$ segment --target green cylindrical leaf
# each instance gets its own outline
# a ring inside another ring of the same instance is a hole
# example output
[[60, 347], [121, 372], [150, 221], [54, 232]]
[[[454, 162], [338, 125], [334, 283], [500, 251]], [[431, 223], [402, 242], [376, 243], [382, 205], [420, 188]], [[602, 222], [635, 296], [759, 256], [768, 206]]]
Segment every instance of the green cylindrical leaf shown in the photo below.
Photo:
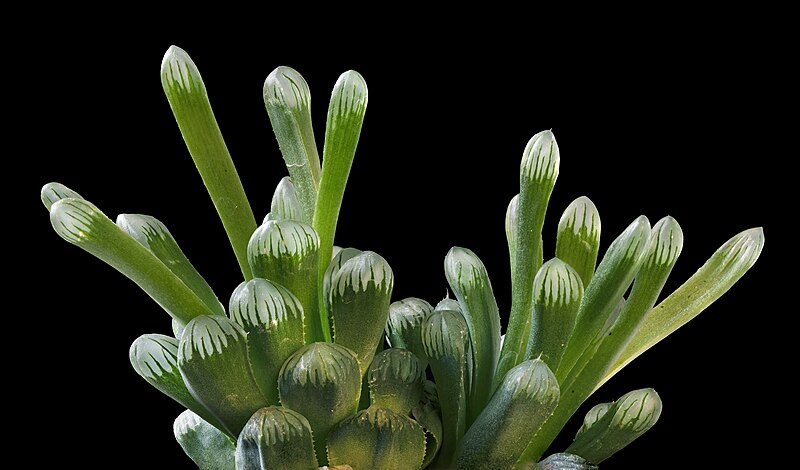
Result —
[[510, 370], [486, 407], [460, 442], [456, 456], [456, 469], [469, 469], [480, 468], [490, 461], [492, 469], [511, 469], [522, 454], [530, 439], [553, 412], [559, 400], [559, 387], [554, 375], [543, 361], [536, 359], [524, 362]]
[[331, 325], [334, 342], [348, 348], [356, 353], [362, 372], [366, 373], [382, 337], [389, 314], [389, 305], [394, 280], [392, 270], [384, 258], [372, 251], [366, 251], [345, 262], [332, 280], [330, 295], [330, 303]]
[[532, 467], [535, 470], [598, 470], [597, 466], [593, 465], [581, 457], [576, 455], [565, 453], [558, 453], [550, 456]]
[[723, 294], [755, 264], [764, 246], [764, 234], [762, 228], [753, 228], [745, 231], [735, 236], [718, 249], [712, 256], [691, 278], [654, 308], [646, 318], [613, 367], [606, 375], [604, 382], [645, 351], [695, 317]]
[[356, 412], [361, 392], [361, 374], [355, 354], [343, 346], [331, 343], [312, 343], [295, 352], [282, 367], [278, 382], [281, 405], [298, 412], [307, 418], [313, 431], [318, 460], [323, 464], [327, 462], [325, 447], [328, 434], [334, 425]]
[[543, 262], [542, 229], [549, 199], [559, 172], [560, 154], [558, 145], [552, 131], [543, 131], [533, 136], [525, 148], [520, 167], [520, 191], [516, 218], [517, 232], [515, 242], [516, 249], [512, 285], [512, 304], [507, 331], [502, 349], [500, 363], [504, 367], [496, 369], [495, 384], [504, 376], [508, 369], [522, 361], [526, 352], [531, 323], [532, 291], [534, 277]]
[[241, 326], [247, 334], [249, 359], [252, 371], [258, 385], [271, 404], [278, 404], [278, 391], [277, 380], [280, 370], [284, 363], [293, 353], [304, 345], [304, 316], [302, 306], [297, 298], [285, 287], [260, 278], [255, 278], [239, 285], [232, 294], [229, 307], [231, 319]]
[[245, 279], [252, 277], [247, 260], [247, 246], [250, 236], [257, 226], [255, 218], [230, 155], [218, 126], [209, 102], [205, 85], [195, 64], [185, 51], [172, 45], [166, 52], [161, 65], [161, 83], [185, 142], [224, 226]]
[[412, 470], [421, 468], [425, 452], [425, 435], [421, 426], [413, 420], [388, 409], [372, 406], [341, 422], [328, 436], [328, 452], [330, 463], [334, 465], [348, 464], [355, 469]]
[[178, 366], [178, 350], [179, 342], [174, 338], [158, 334], [147, 334], [141, 336], [134, 341], [129, 350], [129, 359], [135, 371], [151, 385], [218, 428], [225, 430], [223, 425], [202, 405], [191, 395], [180, 373]]
[[389, 311], [389, 317], [385, 328], [387, 337], [392, 347], [408, 349], [419, 359], [423, 372], [428, 363], [422, 343], [421, 332], [424, 319], [433, 311], [433, 307], [426, 301], [418, 298], [410, 297], [390, 304]]
[[556, 257], [542, 265], [534, 280], [533, 296], [533, 317], [526, 355], [528, 359], [539, 357], [553, 370], [557, 370], [565, 347], [573, 331], [580, 304], [583, 297], [583, 286], [580, 276], [571, 266]]
[[595, 272], [600, 242], [601, 224], [599, 214], [595, 205], [587, 196], [581, 196], [572, 202], [563, 213], [559, 222], [556, 249], [556, 257], [570, 265], [580, 276], [584, 286], [588, 285]]
[[153, 216], [137, 214], [121, 214], [117, 216], [116, 224], [138, 242], [148, 249], [172, 271], [188, 287], [206, 304], [211, 312], [218, 315], [225, 315], [224, 308], [211, 288], [205, 280], [197, 271], [185, 255], [165, 225]]
[[291, 67], [279, 66], [266, 78], [263, 88], [264, 100], [271, 124], [290, 175], [297, 188], [297, 195], [302, 217], [295, 219], [308, 223], [312, 223], [317, 196], [317, 190], [320, 180], [320, 162], [313, 131], [310, 107], [310, 91], [305, 79]]
[[350, 247], [345, 248], [340, 248], [333, 256], [327, 268], [323, 277], [323, 291], [325, 310], [330, 316], [330, 298], [331, 286], [334, 278], [341, 268], [343, 264], [352, 258], [361, 254], [363, 251]]
[[412, 352], [405, 349], [391, 348], [378, 353], [375, 357], [369, 369], [368, 376], [371, 404], [391, 410], [406, 417], [413, 407], [419, 403], [423, 395], [424, 370], [416, 356]]
[[463, 310], [461, 305], [458, 300], [447, 297], [442, 300], [434, 307], [434, 311], [447, 310], [455, 311], [463, 315]]
[[204, 420], [190, 410], [186, 410], [177, 417], [173, 425], [174, 436], [185, 452], [201, 470], [235, 470], [235, 447], [233, 441], [221, 431]]
[[316, 232], [310, 225], [288, 219], [268, 220], [253, 233], [248, 248], [248, 255], [254, 276], [272, 281], [289, 289], [300, 301], [303, 307], [305, 325], [306, 343], [325, 340], [329, 336], [325, 333], [328, 329], [327, 317], [321, 317], [319, 311], [317, 276], [317, 267], [319, 263], [319, 239]]
[[492, 383], [500, 352], [500, 321], [499, 312], [487, 271], [482, 261], [470, 250], [454, 246], [448, 253], [444, 263], [447, 280], [463, 309], [463, 314], [468, 326], [473, 356], [472, 385], [468, 399], [467, 426], [473, 422], [488, 401], [494, 389]]
[[430, 363], [431, 370], [435, 379], [439, 395], [446, 398], [440, 402], [442, 415], [443, 437], [439, 461], [444, 466], [450, 465], [457, 444], [465, 432], [466, 422], [468, 379], [467, 359], [471, 354], [468, 327], [463, 315], [456, 311], [448, 310], [436, 310], [425, 319], [422, 331], [423, 344]]
[[290, 177], [283, 177], [280, 181], [275, 190], [271, 201], [270, 210], [263, 222], [264, 223], [270, 220], [283, 219], [288, 219], [298, 221], [305, 222], [301, 208], [297, 199], [295, 187]]
[[509, 250], [511, 274], [512, 280], [514, 279], [515, 273], [517, 246], [518, 221], [519, 199], [519, 194], [516, 194], [511, 200], [507, 208], [505, 222], [505, 231]]
[[245, 332], [238, 324], [224, 316], [204, 315], [196, 318], [187, 324], [180, 342], [178, 354], [178, 364], [182, 376], [191, 394], [223, 424], [230, 435], [237, 436], [247, 421], [254, 412], [268, 404], [252, 374], [249, 362]]
[[648, 242], [651, 230], [647, 217], [640, 216], [626, 228], [624, 232], [611, 244], [598, 267], [590, 284], [586, 287], [574, 330], [565, 350], [556, 374], [561, 384], [594, 338], [604, 334], [606, 328], [611, 326], [608, 322], [609, 317], [617, 306], [636, 275], [648, 251]]
[[73, 199], [84, 199], [78, 193], [63, 185], [57, 182], [53, 182], [44, 185], [41, 190], [40, 195], [41, 201], [49, 212], [54, 203], [62, 199], [70, 198]]
[[83, 199], [66, 198], [53, 203], [50, 210], [50, 219], [52, 227], [65, 240], [85, 250], [113, 267], [133, 281], [174, 318], [183, 324], [198, 315], [213, 313], [205, 303], [172, 271], [150, 251], [117, 226], [93, 204]]
[[[324, 260], [331, 259], [336, 226], [346, 186], [360, 134], [368, 99], [368, 92], [366, 83], [360, 74], [352, 70], [342, 74], [335, 84], [328, 109], [322, 165], [322, 173], [314, 216], [314, 228], [318, 231], [320, 238], [320, 259]], [[319, 271], [320, 279], [324, 274], [327, 266], [322, 264]]]
[[[628, 445], [647, 431], [657, 422], [662, 410], [662, 403], [657, 393], [652, 389], [643, 389], [630, 392], [619, 399], [601, 416], [590, 425], [580, 430], [573, 443], [568, 447], [567, 452], [578, 455], [593, 463], [598, 464]], [[594, 418], [587, 416], [589, 420]]]
[[315, 454], [311, 427], [306, 418], [295, 411], [280, 407], [266, 407], [255, 412], [239, 435], [236, 450], [236, 470], [302, 470], [317, 469], [318, 463]]
[[602, 419], [609, 410], [613, 408], [614, 402], [608, 403], [601, 403], [591, 408], [585, 416], [581, 428], [577, 431], [576, 437], [579, 436], [585, 432], [601, 419]]

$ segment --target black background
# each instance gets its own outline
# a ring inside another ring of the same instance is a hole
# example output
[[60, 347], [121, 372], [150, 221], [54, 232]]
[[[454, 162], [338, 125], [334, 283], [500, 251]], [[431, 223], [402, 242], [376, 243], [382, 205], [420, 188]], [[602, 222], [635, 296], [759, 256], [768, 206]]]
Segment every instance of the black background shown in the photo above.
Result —
[[[711, 34], [689, 23], [647, 35], [647, 25], [629, 33], [600, 31], [572, 45], [565, 30], [560, 49], [531, 33], [508, 38], [481, 33], [458, 37], [409, 28], [391, 41], [322, 33], [308, 45], [267, 26], [260, 36], [238, 40], [222, 34], [150, 26], [134, 30], [79, 25], [55, 30], [46, 50], [23, 46], [13, 67], [21, 83], [9, 94], [25, 102], [14, 122], [28, 149], [22, 156], [34, 178], [22, 193], [32, 201], [40, 184], [57, 180], [81, 193], [113, 218], [122, 212], [151, 214], [165, 223], [223, 302], [241, 279], [225, 234], [179, 134], [159, 81], [159, 62], [170, 43], [184, 47], [201, 70], [217, 118], [259, 222], [267, 211], [274, 186], [286, 172], [261, 99], [262, 80], [279, 64], [300, 70], [310, 85], [317, 140], [321, 152], [328, 97], [339, 73], [352, 68], [362, 73], [369, 86], [369, 106], [340, 218], [336, 244], [377, 251], [389, 261], [395, 273], [394, 300], [416, 295], [435, 303], [446, 294], [441, 262], [451, 245], [465, 246], [476, 252], [487, 266], [505, 323], [510, 303], [510, 283], [503, 225], [506, 204], [518, 190], [518, 165], [527, 140], [536, 132], [552, 128], [561, 148], [561, 169], [545, 226], [546, 257], [552, 256], [558, 216], [571, 200], [587, 194], [600, 208], [603, 248], [638, 215], [646, 214], [653, 223], [668, 213], [682, 223], [686, 247], [666, 288], [675, 289], [733, 234], [763, 224], [768, 239], [782, 228], [768, 221], [773, 199], [775, 163], [792, 154], [781, 145], [784, 74], [779, 38], [737, 30]], [[64, 462], [84, 462], [98, 453], [121, 455], [126, 467], [191, 468], [172, 436], [172, 420], [182, 409], [142, 381], [128, 365], [127, 348], [140, 333], [169, 332], [169, 317], [123, 276], [55, 236], [40, 206], [34, 225], [47, 290], [34, 295], [43, 312], [37, 336], [53, 353], [52, 372], [32, 374], [28, 405], [38, 426], [55, 420], [60, 433], [47, 446], [58, 450]], [[735, 288], [694, 321], [638, 359], [590, 399], [590, 404], [613, 400], [633, 388], [654, 387], [664, 400], [664, 415], [650, 432], [602, 466], [607, 469], [723, 467], [774, 449], [780, 410], [772, 405], [773, 359], [782, 346], [770, 329], [789, 313], [764, 299], [774, 294], [769, 259], [779, 252], [769, 241], [760, 261]], [[570, 423], [554, 450], [563, 449], [579, 423]]]

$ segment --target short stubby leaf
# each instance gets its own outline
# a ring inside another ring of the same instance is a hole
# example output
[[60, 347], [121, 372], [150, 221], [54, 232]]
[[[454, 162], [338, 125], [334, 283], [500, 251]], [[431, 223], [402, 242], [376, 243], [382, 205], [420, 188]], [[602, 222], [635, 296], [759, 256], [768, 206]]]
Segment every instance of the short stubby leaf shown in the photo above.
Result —
[[424, 320], [434, 309], [426, 300], [410, 297], [405, 299], [391, 303], [389, 309], [389, 317], [385, 329], [386, 335], [392, 347], [407, 349], [415, 354], [420, 361], [423, 371], [427, 366], [427, 360], [421, 338], [421, 331]]
[[190, 410], [186, 410], [177, 417], [173, 425], [174, 436], [188, 457], [193, 460], [200, 470], [235, 470], [235, 447], [233, 441], [221, 431]]
[[559, 222], [556, 247], [556, 256], [574, 268], [582, 279], [584, 286], [588, 285], [594, 274], [600, 243], [601, 224], [598, 210], [592, 201], [587, 196], [581, 196], [572, 202], [563, 213]]
[[244, 425], [254, 412], [268, 404], [267, 399], [262, 393], [251, 371], [246, 340], [246, 333], [240, 325], [224, 316], [210, 315], [202, 315], [188, 323], [181, 338], [178, 353], [178, 367], [191, 394], [223, 424], [230, 435], [237, 436]]
[[548, 457], [531, 468], [534, 470], [598, 470], [597, 466], [593, 465], [581, 457], [573, 454], [565, 453], [557, 453]]
[[392, 410], [402, 415], [408, 415], [412, 408], [418, 404], [422, 398], [423, 394], [424, 369], [414, 353], [406, 349], [390, 348], [379, 353], [375, 356], [369, 369], [367, 378], [370, 391], [371, 404]]
[[302, 414], [286, 408], [270, 406], [256, 411], [244, 427], [238, 438], [236, 449], [236, 470], [305, 470], [317, 468], [318, 464], [315, 454], [311, 427], [308, 421]]
[[304, 345], [304, 312], [299, 300], [285, 287], [262, 278], [254, 278], [249, 281], [241, 283], [234, 291], [231, 297], [229, 307], [231, 319], [241, 326], [247, 334], [249, 357], [253, 374], [260, 388], [271, 404], [278, 404], [277, 379], [281, 368], [286, 360], [297, 350]]
[[297, 199], [295, 187], [290, 177], [283, 177], [280, 181], [275, 190], [271, 201], [270, 210], [263, 222], [264, 223], [270, 220], [283, 219], [287, 219], [305, 222], [302, 210]]
[[61, 184], [56, 182], [52, 182], [44, 185], [41, 190], [40, 195], [41, 200], [45, 207], [49, 211], [54, 203], [62, 199], [70, 198], [75, 199], [84, 199], [80, 194]]
[[361, 394], [361, 374], [356, 356], [352, 351], [338, 344], [320, 342], [307, 345], [297, 351], [283, 364], [278, 381], [280, 400], [282, 405], [298, 412], [307, 418], [313, 431], [318, 461], [325, 463], [325, 442], [330, 429], [340, 421], [356, 412]]
[[422, 427], [415, 421], [410, 418], [378, 406], [372, 406], [341, 422], [332, 431], [328, 437], [328, 453], [330, 464], [334, 465], [347, 464], [355, 469], [412, 470], [421, 468], [425, 452], [425, 434]]
[[378, 345], [382, 341], [384, 329], [389, 315], [389, 305], [394, 282], [393, 272], [384, 258], [372, 251], [365, 251], [345, 262], [341, 267], [332, 280], [329, 298], [331, 324], [334, 342], [350, 349], [357, 355], [362, 372], [366, 373]]
[[339, 271], [344, 263], [356, 256], [360, 255], [362, 251], [352, 247], [340, 248], [334, 246], [335, 250], [331, 260], [327, 267], [323, 277], [323, 292], [325, 305], [328, 312], [330, 312], [330, 298], [332, 281]]

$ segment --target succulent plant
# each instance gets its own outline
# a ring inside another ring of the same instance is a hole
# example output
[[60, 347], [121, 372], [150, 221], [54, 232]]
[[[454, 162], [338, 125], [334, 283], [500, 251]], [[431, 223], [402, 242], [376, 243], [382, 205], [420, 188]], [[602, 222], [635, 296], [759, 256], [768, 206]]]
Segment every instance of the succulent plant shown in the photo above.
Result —
[[335, 85], [329, 107], [321, 160], [311, 124], [309, 87], [298, 71], [280, 66], [267, 77], [263, 90], [265, 105], [290, 176], [279, 179], [263, 223], [258, 225], [216, 122], [200, 72], [185, 51], [173, 46], [166, 52], [161, 69], [162, 86], [191, 155], [223, 223], [244, 279], [225, 305], [189, 261], [165, 225], [150, 215], [121, 214], [115, 222], [76, 192], [56, 182], [43, 186], [41, 196], [56, 234], [96, 256], [134, 281], [172, 317], [172, 334], [146, 334], [130, 347], [130, 361], [139, 376], [187, 409], [175, 420], [174, 437], [200, 469], [333, 468], [402, 468], [593, 469], [654, 426], [662, 411], [661, 399], [653, 389], [636, 390], [590, 409], [570, 446], [548, 456], [552, 442], [592, 393], [638, 356], [696, 316], [729, 289], [757, 260], [765, 242], [761, 228], [747, 230], [730, 239], [686, 282], [659, 302], [667, 279], [683, 248], [683, 235], [677, 220], [667, 216], [651, 226], [645, 215], [634, 219], [600, 256], [600, 215], [592, 200], [580, 196], [561, 214], [554, 250], [544, 246], [545, 213], [560, 169], [560, 150], [552, 131], [536, 133], [522, 152], [519, 192], [508, 205], [505, 226], [510, 257], [512, 300], [505, 333], [487, 268], [475, 252], [455, 246], [444, 257], [444, 276], [454, 296], [434, 305], [418, 297], [391, 301], [395, 277], [387, 259], [373, 252], [333, 246], [338, 218], [368, 101], [366, 81], [354, 70], [343, 73]]

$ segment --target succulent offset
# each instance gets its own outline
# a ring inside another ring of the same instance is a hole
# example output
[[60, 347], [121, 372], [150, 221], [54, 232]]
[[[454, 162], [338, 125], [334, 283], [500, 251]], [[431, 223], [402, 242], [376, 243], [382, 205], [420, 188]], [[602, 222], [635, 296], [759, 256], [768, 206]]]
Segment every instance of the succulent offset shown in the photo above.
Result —
[[161, 82], [183, 137], [218, 212], [244, 279], [229, 298], [220, 299], [187, 259], [165, 224], [150, 215], [122, 214], [113, 221], [76, 192], [58, 183], [45, 184], [40, 195], [58, 235], [94, 255], [133, 280], [172, 317], [172, 334], [142, 334], [130, 348], [130, 364], [149, 383], [187, 409], [174, 420], [175, 439], [199, 468], [209, 470], [350, 468], [354, 469], [475, 468], [512, 469], [593, 469], [654, 426], [662, 411], [661, 399], [653, 389], [634, 390], [611, 403], [596, 404], [587, 414], [567, 449], [550, 449], [553, 440], [593, 392], [638, 356], [700, 313], [733, 285], [756, 261], [765, 243], [761, 228], [746, 230], [728, 241], [685, 283], [666, 297], [660, 293], [683, 248], [683, 234], [676, 220], [668, 216], [651, 225], [645, 215], [635, 219], [599, 257], [601, 225], [598, 209], [585, 195], [574, 200], [560, 218], [555, 247], [546, 247], [542, 236], [547, 206], [559, 172], [560, 151], [552, 131], [539, 132], [527, 144], [521, 161], [519, 194], [510, 200], [505, 224], [510, 260], [512, 301], [505, 334], [501, 334], [501, 317], [486, 267], [474, 251], [454, 246], [444, 257], [444, 276], [454, 296], [433, 304], [417, 297], [391, 301], [395, 279], [387, 259], [374, 252], [334, 246], [337, 221], [368, 101], [366, 81], [354, 70], [343, 73], [335, 85], [329, 105], [321, 160], [311, 123], [309, 86], [296, 70], [280, 66], [267, 77], [263, 91], [266, 108], [290, 176], [279, 179], [268, 215], [258, 225], [212, 112], [204, 82], [187, 52], [173, 46], [167, 52], [161, 65]]

